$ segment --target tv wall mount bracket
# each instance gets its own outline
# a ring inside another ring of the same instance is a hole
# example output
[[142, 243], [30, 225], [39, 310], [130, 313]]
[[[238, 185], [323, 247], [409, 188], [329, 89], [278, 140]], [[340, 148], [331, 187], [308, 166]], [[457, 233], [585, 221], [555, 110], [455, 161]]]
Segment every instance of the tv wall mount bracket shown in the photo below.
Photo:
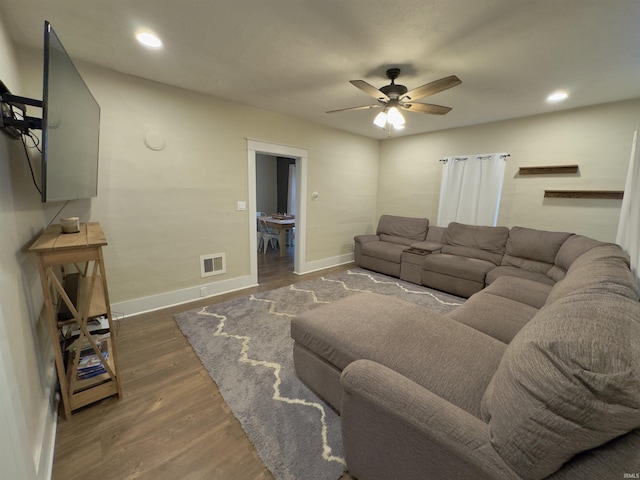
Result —
[[[42, 119], [26, 115], [26, 105], [42, 108], [43, 102], [39, 100], [13, 95], [2, 81], [0, 81], [0, 129], [12, 138], [18, 139], [30, 129], [42, 130]], [[18, 119], [15, 114], [15, 107], [21, 112]]]

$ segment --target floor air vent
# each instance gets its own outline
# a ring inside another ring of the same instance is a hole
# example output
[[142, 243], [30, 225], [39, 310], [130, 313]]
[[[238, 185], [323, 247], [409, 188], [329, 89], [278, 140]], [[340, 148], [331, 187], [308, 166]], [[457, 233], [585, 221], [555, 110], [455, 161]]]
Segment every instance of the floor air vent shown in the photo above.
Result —
[[204, 255], [200, 257], [201, 277], [205, 277], [215, 275], [222, 274], [226, 272], [226, 268], [225, 253], [217, 253], [215, 254]]

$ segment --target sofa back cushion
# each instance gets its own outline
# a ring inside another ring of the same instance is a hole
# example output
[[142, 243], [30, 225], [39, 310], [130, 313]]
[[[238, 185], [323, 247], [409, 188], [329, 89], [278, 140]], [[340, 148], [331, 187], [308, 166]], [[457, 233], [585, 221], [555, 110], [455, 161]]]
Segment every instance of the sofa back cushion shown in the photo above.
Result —
[[571, 266], [575, 260], [587, 251], [597, 246], [610, 245], [591, 238], [580, 235], [571, 235], [566, 241], [559, 250], [554, 261], [555, 265], [567, 271]]
[[501, 457], [524, 479], [533, 480], [547, 477], [580, 452], [597, 447], [640, 426], [640, 305], [638, 301], [612, 293], [594, 293], [577, 291], [545, 306], [516, 336], [509, 345], [482, 401], [482, 416], [489, 424], [492, 444]]
[[423, 218], [405, 217], [389, 215], [381, 215], [378, 225], [376, 233], [380, 236], [380, 240], [398, 244], [409, 245], [416, 242], [424, 241], [426, 237], [429, 223], [429, 219]]
[[608, 244], [580, 235], [571, 235], [562, 245], [559, 250], [554, 261], [554, 266], [546, 273], [556, 282], [562, 279], [575, 260], [587, 251], [595, 247]]
[[571, 234], [562, 232], [551, 232], [515, 226], [511, 228], [506, 244], [505, 254], [501, 261], [501, 265], [508, 266], [512, 266], [537, 273], [546, 274], [552, 267], [558, 251]]
[[634, 300], [638, 299], [639, 292], [637, 283], [634, 275], [628, 267], [629, 257], [618, 245], [610, 244], [602, 244], [588, 251], [574, 261], [565, 277], [554, 285], [545, 302], [550, 304], [567, 295], [577, 291], [585, 293], [614, 293]]
[[480, 259], [499, 265], [505, 250], [505, 246], [509, 232], [509, 228], [503, 227], [479, 226], [462, 224], [455, 222], [451, 222], [448, 226], [445, 234], [443, 238], [443, 246], [441, 252], [454, 255]]
[[597, 260], [614, 260], [616, 259], [621, 261], [628, 267], [630, 264], [630, 259], [628, 254], [617, 244], [601, 244], [598, 246], [590, 249], [582, 254], [574, 260], [568, 269], [568, 273], [580, 267], [591, 263]]
[[445, 234], [447, 229], [444, 227], [434, 226], [430, 226], [427, 233], [426, 241], [438, 243], [442, 244], [443, 240]]

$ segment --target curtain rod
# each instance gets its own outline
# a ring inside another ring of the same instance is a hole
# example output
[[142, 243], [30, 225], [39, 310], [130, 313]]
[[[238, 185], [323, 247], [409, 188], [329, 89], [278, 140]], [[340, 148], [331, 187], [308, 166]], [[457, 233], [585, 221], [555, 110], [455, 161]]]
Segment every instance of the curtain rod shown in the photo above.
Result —
[[[508, 153], [506, 154], [501, 154], [499, 158], [501, 159], [505, 159], [511, 156]], [[453, 157], [454, 159], [459, 160], [466, 160], [470, 157]], [[487, 158], [493, 155], [491, 154], [487, 154], [489, 155], [483, 155], [477, 157], [479, 158]], [[442, 159], [438, 160], [441, 162], [445, 162], [445, 163], [449, 160], [445, 158], [446, 159]]]

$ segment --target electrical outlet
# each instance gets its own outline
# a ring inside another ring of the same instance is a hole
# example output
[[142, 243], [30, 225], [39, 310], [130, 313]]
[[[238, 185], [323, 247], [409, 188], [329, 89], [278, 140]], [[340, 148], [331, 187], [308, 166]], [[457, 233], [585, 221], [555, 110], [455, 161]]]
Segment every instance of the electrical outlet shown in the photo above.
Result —
[[205, 287], [200, 287], [200, 297], [205, 297], [207, 293], [206, 292], [207, 288]]

